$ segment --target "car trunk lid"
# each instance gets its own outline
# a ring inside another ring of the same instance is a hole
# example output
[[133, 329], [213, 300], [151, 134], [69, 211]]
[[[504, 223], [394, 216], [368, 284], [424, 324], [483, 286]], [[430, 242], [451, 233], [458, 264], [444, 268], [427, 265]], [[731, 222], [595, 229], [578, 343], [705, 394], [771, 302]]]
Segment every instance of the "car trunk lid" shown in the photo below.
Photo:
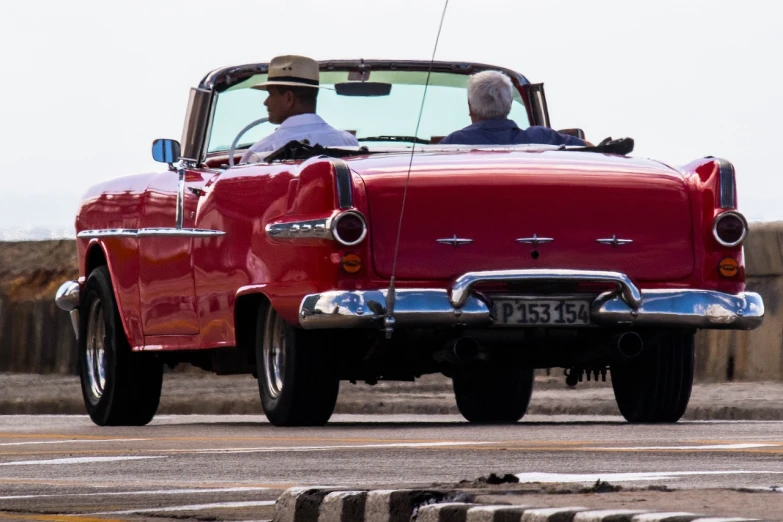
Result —
[[[405, 206], [396, 270], [397, 279], [414, 280], [453, 279], [468, 271], [537, 268], [558, 268], [620, 271], [639, 281], [668, 281], [689, 277], [694, 266], [691, 210], [687, 188], [679, 172], [653, 161], [587, 153], [569, 152], [476, 151], [448, 153], [418, 153], [414, 158]], [[374, 269], [383, 278], [391, 277], [398, 226], [410, 155], [352, 161], [352, 168], [361, 175], [367, 188]]]

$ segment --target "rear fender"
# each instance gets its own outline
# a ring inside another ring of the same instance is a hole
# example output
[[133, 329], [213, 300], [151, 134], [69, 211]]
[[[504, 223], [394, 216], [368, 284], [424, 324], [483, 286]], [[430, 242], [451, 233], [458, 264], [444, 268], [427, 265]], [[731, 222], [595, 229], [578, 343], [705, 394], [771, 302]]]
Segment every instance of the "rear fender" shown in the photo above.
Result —
[[[737, 293], [745, 290], [745, 264], [742, 244], [732, 247], [723, 246], [716, 239], [712, 231], [716, 217], [728, 211], [736, 211], [738, 202], [735, 170], [733, 165], [725, 159], [707, 157], [694, 161], [680, 168], [686, 175], [693, 196], [695, 245], [700, 245], [703, 253], [702, 268], [703, 287], [729, 293]], [[719, 266], [729, 260], [733, 260], [737, 265], [736, 274], [730, 277], [721, 275]]]

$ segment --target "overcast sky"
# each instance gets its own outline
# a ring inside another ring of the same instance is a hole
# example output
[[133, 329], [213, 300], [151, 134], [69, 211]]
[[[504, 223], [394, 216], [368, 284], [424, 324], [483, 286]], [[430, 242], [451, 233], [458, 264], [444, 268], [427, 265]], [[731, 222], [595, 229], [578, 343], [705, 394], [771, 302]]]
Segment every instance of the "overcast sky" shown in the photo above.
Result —
[[[161, 169], [151, 159], [150, 144], [157, 137], [180, 138], [189, 89], [208, 71], [226, 65], [267, 61], [277, 54], [305, 54], [317, 59], [362, 58], [430, 59], [443, 2], [426, 0], [295, 0], [273, 1], [137, 0], [120, 3], [101, 0], [39, 1], [5, 4], [0, 42], [0, 174], [4, 178], [0, 210], [0, 229], [40, 227], [70, 232], [80, 197], [91, 184], [122, 175]], [[593, 143], [607, 136], [632, 136], [636, 142], [635, 156], [650, 157], [676, 166], [709, 154], [726, 158], [736, 164], [741, 210], [752, 220], [783, 219], [783, 179], [777, 135], [783, 125], [780, 54], [783, 49], [783, 3], [770, 1], [664, 0], [643, 3], [624, 0], [550, 1], [450, 0], [436, 59], [486, 62], [517, 70], [533, 82], [545, 82], [553, 127], [582, 127]]]

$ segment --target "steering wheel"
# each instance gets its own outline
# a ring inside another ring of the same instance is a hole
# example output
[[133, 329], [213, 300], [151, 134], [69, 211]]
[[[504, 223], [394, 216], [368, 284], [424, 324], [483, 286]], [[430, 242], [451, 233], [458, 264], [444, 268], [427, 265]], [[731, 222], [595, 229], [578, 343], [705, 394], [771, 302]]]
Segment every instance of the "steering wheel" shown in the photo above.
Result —
[[250, 123], [240, 131], [231, 144], [229, 151], [229, 166], [232, 167], [234, 166], [234, 153], [237, 145], [241, 137], [248, 131], [254, 127], [265, 122], [269, 121], [269, 117], [264, 117]]

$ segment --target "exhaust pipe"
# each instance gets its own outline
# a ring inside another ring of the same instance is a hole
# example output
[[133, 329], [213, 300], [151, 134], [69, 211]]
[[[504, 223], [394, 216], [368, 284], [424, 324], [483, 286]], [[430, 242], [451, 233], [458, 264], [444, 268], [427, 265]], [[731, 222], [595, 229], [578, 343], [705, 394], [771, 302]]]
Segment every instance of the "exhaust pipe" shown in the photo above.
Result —
[[626, 332], [616, 336], [616, 343], [615, 347], [618, 353], [624, 358], [629, 359], [636, 357], [642, 353], [644, 346], [642, 338], [637, 332]]
[[477, 341], [471, 337], [460, 337], [452, 340], [447, 343], [444, 349], [437, 352], [432, 357], [439, 362], [447, 362], [453, 364], [464, 364], [473, 361], [478, 357], [479, 351], [479, 345]]

